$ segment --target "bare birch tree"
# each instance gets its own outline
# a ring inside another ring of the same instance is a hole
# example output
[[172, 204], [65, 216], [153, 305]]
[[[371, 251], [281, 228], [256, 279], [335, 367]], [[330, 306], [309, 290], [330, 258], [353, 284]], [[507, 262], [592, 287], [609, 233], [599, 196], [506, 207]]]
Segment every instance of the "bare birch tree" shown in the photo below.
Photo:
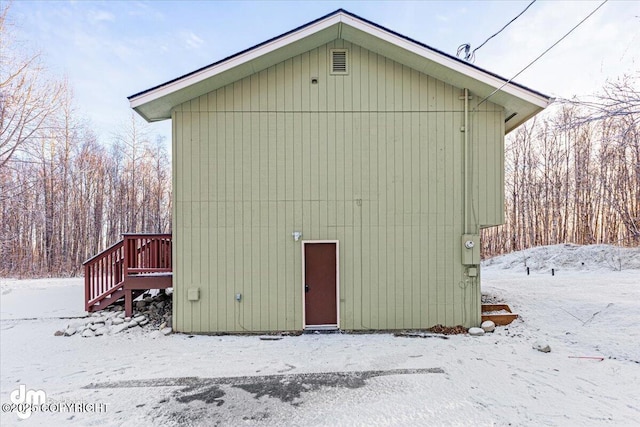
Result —
[[640, 101], [639, 78], [627, 76], [608, 84], [598, 93], [585, 100], [564, 101], [537, 120], [524, 125], [507, 138], [505, 155], [506, 171], [505, 195], [506, 224], [483, 232], [483, 254], [487, 256], [526, 248], [531, 246], [564, 243], [588, 244], [599, 243], [640, 245]]
[[12, 34], [9, 30], [11, 24], [8, 19], [10, 4], [4, 4], [0, 10], [0, 65], [0, 122], [0, 168], [5, 167], [7, 163], [34, 134], [44, 126], [48, 118], [55, 113], [57, 101], [63, 91], [63, 85], [56, 81], [48, 80], [39, 54], [28, 53], [18, 50]]

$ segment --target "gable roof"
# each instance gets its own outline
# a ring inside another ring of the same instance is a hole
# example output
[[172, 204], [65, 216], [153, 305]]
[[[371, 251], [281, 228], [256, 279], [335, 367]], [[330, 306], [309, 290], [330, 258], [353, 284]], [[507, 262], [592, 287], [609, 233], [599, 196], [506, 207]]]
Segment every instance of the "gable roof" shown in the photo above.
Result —
[[159, 121], [171, 118], [171, 109], [177, 105], [212, 91], [336, 39], [342, 39], [367, 49], [459, 88], [466, 88], [483, 99], [500, 88], [490, 99], [505, 108], [505, 132], [509, 132], [548, 106], [553, 101], [550, 97], [499, 76], [467, 62], [374, 23], [342, 9], [338, 10], [281, 35], [180, 77], [128, 97], [131, 107], [148, 121]]

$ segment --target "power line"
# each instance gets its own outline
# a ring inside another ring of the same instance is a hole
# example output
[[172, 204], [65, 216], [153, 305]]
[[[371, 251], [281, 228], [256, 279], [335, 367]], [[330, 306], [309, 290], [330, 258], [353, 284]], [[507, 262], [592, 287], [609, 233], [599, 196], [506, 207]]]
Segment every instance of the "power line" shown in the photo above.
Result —
[[536, 62], [553, 48], [557, 45], [568, 36], [588, 19], [596, 12], [605, 4], [610, 0], [605, 0], [590, 13], [563, 36], [522, 69], [498, 88], [486, 97], [480, 102], [478, 104], [476, 108], [486, 101], [492, 96], [503, 88], [510, 83], [516, 78], [523, 72]]
[[473, 50], [472, 55], [474, 55], [476, 51], [480, 49], [482, 47], [490, 40], [496, 36], [516, 20], [530, 8], [537, 0], [534, 0], [526, 6], [526, 8], [510, 21], [497, 32], [491, 36], [484, 42], [479, 46]]
[[512, 23], [516, 20], [530, 8], [537, 0], [533, 0], [516, 16], [512, 19], [506, 24], [498, 31], [485, 40], [482, 44], [470, 52], [471, 45], [467, 44], [464, 44], [458, 47], [457, 55], [460, 56], [460, 54], [463, 50], [465, 53], [465, 60], [470, 62], [474, 62], [475, 58], [475, 52], [485, 45], [487, 42], [498, 35]]

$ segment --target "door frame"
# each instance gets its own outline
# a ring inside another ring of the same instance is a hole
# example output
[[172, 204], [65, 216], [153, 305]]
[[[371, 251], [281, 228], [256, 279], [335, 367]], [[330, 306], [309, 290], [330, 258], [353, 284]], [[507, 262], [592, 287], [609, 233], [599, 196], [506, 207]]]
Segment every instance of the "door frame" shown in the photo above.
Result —
[[[340, 279], [339, 244], [339, 240], [303, 240], [301, 245], [302, 257], [302, 278], [301, 282], [302, 300], [302, 313], [303, 329], [314, 329], [318, 330], [327, 329], [340, 329]], [[322, 325], [313, 325], [309, 328], [306, 324], [306, 301], [305, 292], [306, 270], [305, 244], [316, 244], [318, 243], [326, 243], [335, 244], [336, 252], [336, 317], [337, 315], [335, 326], [334, 324]]]

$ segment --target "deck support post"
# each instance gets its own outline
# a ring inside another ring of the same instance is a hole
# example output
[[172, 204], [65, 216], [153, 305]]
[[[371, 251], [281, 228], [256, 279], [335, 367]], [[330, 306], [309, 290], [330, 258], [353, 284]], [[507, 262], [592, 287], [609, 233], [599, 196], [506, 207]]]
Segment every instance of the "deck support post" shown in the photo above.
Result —
[[125, 289], [125, 316], [127, 317], [131, 317], [132, 315], [132, 306], [133, 301], [132, 290], [128, 289]]

